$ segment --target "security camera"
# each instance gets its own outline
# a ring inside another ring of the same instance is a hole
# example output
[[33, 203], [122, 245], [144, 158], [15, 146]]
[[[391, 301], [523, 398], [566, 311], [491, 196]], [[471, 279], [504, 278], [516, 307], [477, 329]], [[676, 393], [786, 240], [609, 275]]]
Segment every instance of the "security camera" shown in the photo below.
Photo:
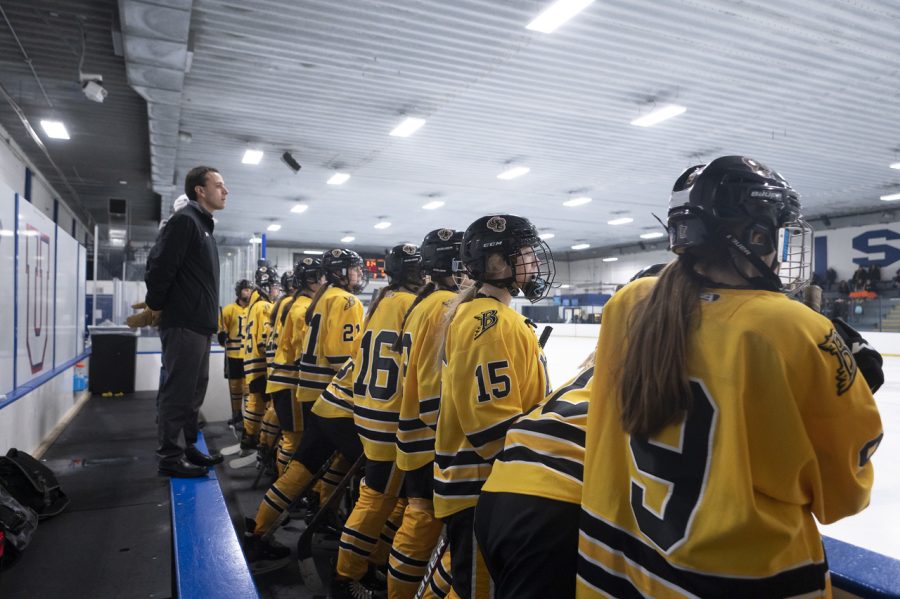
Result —
[[103, 79], [101, 74], [90, 74], [80, 73], [80, 80], [83, 93], [89, 100], [100, 103], [103, 102], [108, 93], [102, 84]]

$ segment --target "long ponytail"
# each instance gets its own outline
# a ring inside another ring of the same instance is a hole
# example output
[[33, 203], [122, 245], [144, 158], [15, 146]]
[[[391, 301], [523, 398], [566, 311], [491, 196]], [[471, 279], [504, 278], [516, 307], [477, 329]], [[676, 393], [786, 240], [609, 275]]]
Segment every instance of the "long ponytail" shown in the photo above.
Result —
[[628, 320], [626, 355], [620, 372], [619, 389], [622, 428], [629, 434], [643, 438], [654, 435], [667, 426], [681, 421], [691, 408], [692, 398], [687, 369], [687, 346], [692, 327], [699, 313], [698, 306], [703, 286], [702, 280], [693, 272], [696, 260], [686, 253], [665, 267], [649, 295], [634, 306]]
[[404, 315], [397, 340], [392, 346], [392, 350], [399, 353], [402, 349], [402, 341], [408, 319], [414, 308], [426, 298], [438, 289], [438, 285], [432, 280], [421, 288], [414, 301]]
[[326, 290], [333, 284], [327, 281], [326, 283], [322, 284], [312, 297], [312, 301], [305, 314], [304, 319], [308, 326], [311, 322], [312, 316], [317, 304]]
[[398, 290], [401, 286], [399, 283], [390, 283], [381, 289], [374, 297], [369, 307], [364, 321], [363, 328], [365, 328], [377, 309], [378, 306], [384, 297], [390, 292]]
[[439, 369], [446, 356], [446, 339], [449, 328], [460, 306], [475, 299], [480, 289], [480, 285], [474, 284], [460, 292], [448, 305], [440, 324], [436, 331], [437, 346], [438, 350], [435, 356], [436, 362], [435, 366]]

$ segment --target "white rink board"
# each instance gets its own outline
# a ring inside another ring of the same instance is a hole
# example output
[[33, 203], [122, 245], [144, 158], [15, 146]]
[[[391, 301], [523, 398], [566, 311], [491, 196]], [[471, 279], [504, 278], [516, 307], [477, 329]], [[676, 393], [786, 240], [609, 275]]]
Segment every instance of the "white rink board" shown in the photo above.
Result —
[[[883, 354], [894, 354], [885, 357], [885, 383], [876, 395], [885, 434], [881, 445], [873, 458], [875, 481], [870, 506], [861, 513], [831, 525], [821, 527], [823, 534], [900, 560], [900, 462], [897, 458], [900, 454], [900, 334], [884, 333], [863, 333], [865, 337]], [[599, 325], [555, 325], [545, 349], [551, 381], [555, 389], [577, 373], [579, 365], [595, 348]], [[544, 325], [538, 325], [539, 334]]]

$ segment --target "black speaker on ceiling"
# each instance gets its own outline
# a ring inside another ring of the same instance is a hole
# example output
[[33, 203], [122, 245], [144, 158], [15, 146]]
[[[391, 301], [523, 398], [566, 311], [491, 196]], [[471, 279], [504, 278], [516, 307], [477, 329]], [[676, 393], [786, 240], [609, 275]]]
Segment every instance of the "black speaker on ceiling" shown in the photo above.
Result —
[[302, 167], [291, 154], [290, 152], [286, 151], [281, 156], [282, 161], [295, 173], [299, 172]]
[[120, 216], [125, 217], [127, 210], [127, 204], [125, 199], [115, 198], [110, 198], [108, 204], [109, 214], [113, 216]]

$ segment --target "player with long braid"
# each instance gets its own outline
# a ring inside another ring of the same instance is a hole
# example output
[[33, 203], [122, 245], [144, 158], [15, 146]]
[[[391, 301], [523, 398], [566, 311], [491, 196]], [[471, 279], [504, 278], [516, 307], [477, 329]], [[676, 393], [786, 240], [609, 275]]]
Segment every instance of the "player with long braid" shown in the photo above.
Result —
[[532, 323], [509, 306], [513, 295], [522, 294], [531, 301], [538, 301], [549, 293], [555, 271], [550, 251], [528, 219], [511, 215], [494, 215], [479, 218], [466, 229], [461, 248], [461, 259], [475, 285], [457, 296], [449, 306], [443, 329], [437, 332], [444, 351], [441, 379], [441, 400], [435, 443], [434, 492], [435, 516], [445, 520], [449, 544], [453, 592], [464, 599], [490, 597], [492, 584], [474, 538], [473, 519], [478, 496], [512, 422], [543, 399], [549, 391], [545, 360]]
[[[363, 308], [356, 296], [369, 282], [362, 258], [356, 252], [346, 249], [334, 249], [324, 253], [321, 260], [326, 282], [314, 294], [304, 317], [306, 328], [297, 361], [299, 372], [296, 400], [303, 404], [313, 405], [356, 352], [359, 346], [359, 334], [363, 318]], [[318, 469], [326, 462], [336, 448], [347, 458], [355, 460], [361, 452], [361, 444], [350, 420], [321, 418], [301, 406], [304, 430], [297, 450], [282, 474], [267, 491], [258, 509], [255, 520], [249, 522], [244, 539], [245, 553], [252, 566], [263, 566], [256, 563], [266, 561], [279, 563], [289, 556], [290, 549], [274, 541], [267, 533], [281, 514], [299, 495]]]
[[577, 583], [577, 597], [831, 596], [829, 573], [817, 521], [826, 524], [863, 510], [868, 503], [873, 479], [872, 456], [884, 433], [871, 391], [840, 334], [828, 319], [784, 295], [808, 283], [811, 272], [812, 228], [801, 219], [799, 197], [783, 177], [754, 159], [727, 155], [685, 171], [673, 185], [668, 214], [669, 247], [677, 256], [656, 279], [641, 279], [624, 287], [604, 307], [588, 413]]
[[331, 590], [331, 598], [358, 597], [361, 581], [368, 571], [370, 562], [378, 563], [379, 558], [373, 555], [380, 536], [392, 512], [397, 508], [399, 521], [406, 503], [397, 506], [403, 485], [403, 472], [396, 467], [396, 436], [400, 409], [402, 348], [400, 333], [404, 317], [424, 283], [421, 252], [415, 245], [404, 244], [393, 247], [385, 256], [385, 269], [389, 282], [372, 301], [366, 317], [359, 350], [353, 357], [353, 368], [347, 371], [344, 384], [335, 383], [333, 392], [327, 390], [314, 408], [315, 413], [325, 418], [352, 418], [361, 440], [366, 458], [364, 482], [360, 486], [358, 499], [344, 526], [340, 540], [336, 571]]
[[305, 315], [314, 295], [323, 283], [322, 258], [306, 256], [295, 265], [290, 286], [295, 290], [275, 323], [280, 331], [271, 370], [267, 378], [267, 392], [270, 396], [282, 430], [282, 438], [277, 457], [277, 473], [281, 475], [298, 447], [304, 421], [303, 406], [312, 407], [309, 402], [303, 403], [295, 399], [299, 380], [299, 368], [297, 364], [306, 328]]
[[[441, 323], [447, 305], [456, 295], [465, 272], [459, 257], [463, 232], [443, 228], [427, 233], [421, 247], [423, 272], [431, 279], [421, 290], [404, 318], [396, 349], [404, 349], [402, 393], [396, 449], [396, 462], [399, 469], [405, 472], [404, 489], [408, 502], [400, 528], [395, 535], [388, 566], [388, 596], [392, 599], [412, 599], [426, 571], [426, 565], [438, 541], [444, 523], [434, 517], [433, 486], [434, 441], [441, 390], [440, 383], [440, 369], [435, 368], [439, 351], [434, 333]], [[449, 566], [445, 566], [430, 583], [436, 596], [445, 596], [449, 590]]]
[[247, 320], [244, 336], [244, 375], [249, 391], [244, 411], [244, 429], [241, 441], [242, 452], [251, 452], [256, 450], [266, 409], [265, 390], [266, 359], [265, 350], [268, 333], [269, 314], [273, 306], [272, 298], [278, 276], [277, 272], [265, 260], [261, 260], [255, 273], [256, 293], [254, 299], [248, 308]]
[[219, 344], [225, 348], [226, 360], [225, 375], [228, 381], [231, 405], [232, 416], [227, 425], [235, 427], [242, 427], [242, 409], [246, 388], [243, 367], [243, 331], [248, 307], [250, 303], [253, 287], [249, 280], [243, 279], [235, 284], [235, 301], [227, 305], [221, 310], [218, 337]]

